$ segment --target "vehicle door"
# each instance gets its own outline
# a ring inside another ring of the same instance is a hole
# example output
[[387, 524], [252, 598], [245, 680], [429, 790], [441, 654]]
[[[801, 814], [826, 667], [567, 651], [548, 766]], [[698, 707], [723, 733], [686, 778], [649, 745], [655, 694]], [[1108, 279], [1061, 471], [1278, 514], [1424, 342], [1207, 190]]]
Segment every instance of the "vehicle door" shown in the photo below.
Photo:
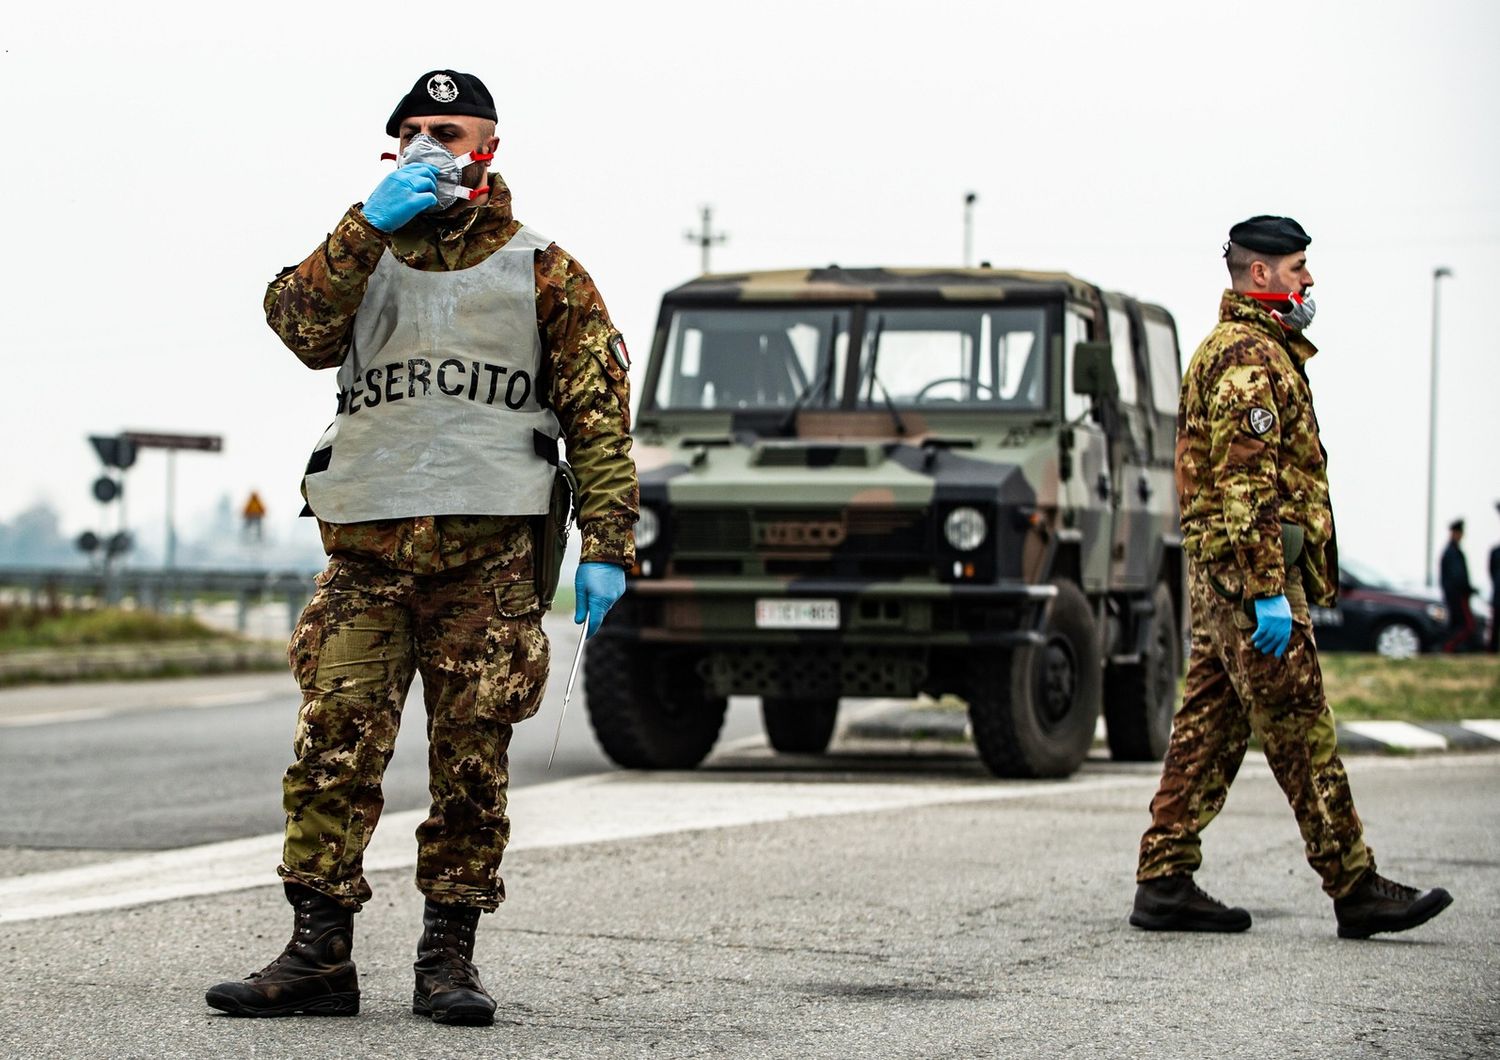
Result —
[[[1143, 395], [1141, 405], [1148, 413], [1150, 428], [1150, 455], [1145, 467], [1140, 488], [1144, 506], [1157, 529], [1156, 540], [1175, 540], [1181, 537], [1174, 469], [1176, 426], [1180, 392], [1181, 364], [1175, 324], [1170, 314], [1160, 307], [1136, 303], [1133, 318], [1137, 331], [1137, 350], [1141, 352], [1144, 339], [1144, 357], [1138, 359], [1146, 370], [1144, 382], [1149, 384], [1149, 397]], [[1154, 573], [1156, 561], [1154, 557], [1150, 570]]]
[[1161, 485], [1151, 477], [1153, 413], [1145, 366], [1146, 346], [1126, 298], [1109, 292], [1103, 294], [1108, 320], [1108, 336], [1119, 390], [1114, 438], [1111, 445], [1112, 501], [1114, 509], [1110, 571], [1110, 588], [1119, 591], [1144, 589], [1151, 583], [1160, 549], [1155, 508], [1159, 510]]
[[1078, 342], [1091, 341], [1103, 328], [1096, 326], [1093, 308], [1070, 303], [1063, 312], [1062, 402], [1071, 471], [1063, 485], [1063, 504], [1072, 513], [1072, 527], [1079, 539], [1082, 588], [1090, 594], [1103, 592], [1108, 588], [1113, 537], [1115, 477], [1113, 473], [1109, 438], [1102, 418], [1088, 397], [1073, 392], [1073, 362]]

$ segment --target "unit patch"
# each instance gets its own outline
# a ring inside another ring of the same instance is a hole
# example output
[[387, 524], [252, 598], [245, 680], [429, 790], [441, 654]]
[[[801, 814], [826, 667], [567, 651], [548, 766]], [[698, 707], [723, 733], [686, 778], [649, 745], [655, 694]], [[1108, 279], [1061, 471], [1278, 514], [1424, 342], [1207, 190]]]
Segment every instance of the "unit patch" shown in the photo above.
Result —
[[1248, 421], [1251, 431], [1258, 436], [1263, 436], [1271, 429], [1275, 422], [1274, 413], [1262, 407], [1256, 407], [1249, 410]]
[[610, 353], [624, 370], [628, 371], [630, 366], [630, 357], [623, 335], [616, 334], [610, 340], [608, 345]]

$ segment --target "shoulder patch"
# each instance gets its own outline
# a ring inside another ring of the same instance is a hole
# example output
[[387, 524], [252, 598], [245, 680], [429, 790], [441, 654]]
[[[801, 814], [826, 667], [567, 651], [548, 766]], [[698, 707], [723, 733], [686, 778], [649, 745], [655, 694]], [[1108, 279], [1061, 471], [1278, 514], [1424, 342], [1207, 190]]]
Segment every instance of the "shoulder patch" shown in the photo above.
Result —
[[621, 368], [628, 371], [630, 366], [630, 356], [623, 336], [617, 333], [608, 342], [609, 351]]
[[1255, 407], [1249, 410], [1247, 418], [1250, 430], [1257, 436], [1263, 436], [1270, 430], [1275, 423], [1275, 415], [1270, 411], [1262, 407]]

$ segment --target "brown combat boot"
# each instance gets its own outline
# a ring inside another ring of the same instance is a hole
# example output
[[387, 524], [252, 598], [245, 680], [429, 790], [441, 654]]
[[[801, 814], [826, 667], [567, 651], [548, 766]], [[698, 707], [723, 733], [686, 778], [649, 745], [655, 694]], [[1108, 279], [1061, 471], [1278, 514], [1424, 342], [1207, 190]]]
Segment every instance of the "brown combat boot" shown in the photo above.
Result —
[[1444, 888], [1435, 888], [1424, 893], [1382, 877], [1372, 868], [1367, 870], [1349, 894], [1333, 902], [1340, 938], [1364, 939], [1376, 933], [1402, 931], [1421, 925], [1437, 915], [1452, 903], [1452, 896]]
[[1168, 876], [1139, 883], [1129, 923], [1146, 930], [1170, 931], [1242, 932], [1251, 926], [1251, 916], [1244, 908], [1228, 907], [1210, 896], [1194, 884], [1191, 876]]
[[429, 898], [424, 905], [424, 932], [419, 942], [415, 969], [414, 1014], [428, 1016], [436, 1023], [485, 1026], [492, 1024], [496, 1003], [486, 990], [472, 961], [476, 926], [482, 910], [472, 906], [438, 904]]
[[287, 897], [294, 907], [294, 932], [282, 953], [270, 965], [240, 981], [223, 982], [206, 991], [207, 1005], [234, 1016], [255, 1017], [285, 1016], [300, 1013], [311, 1015], [352, 1016], [359, 1012], [359, 990], [356, 968], [351, 959], [353, 910], [308, 887], [290, 883], [284, 885]]

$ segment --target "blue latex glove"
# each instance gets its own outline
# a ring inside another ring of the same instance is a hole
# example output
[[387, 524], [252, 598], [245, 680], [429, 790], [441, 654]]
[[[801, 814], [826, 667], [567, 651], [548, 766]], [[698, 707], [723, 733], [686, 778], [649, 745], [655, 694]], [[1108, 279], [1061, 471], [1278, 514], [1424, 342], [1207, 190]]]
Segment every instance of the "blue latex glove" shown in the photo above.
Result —
[[1273, 654], [1278, 658], [1283, 656], [1289, 644], [1292, 628], [1292, 613], [1287, 599], [1283, 594], [1274, 597], [1254, 600], [1254, 609], [1258, 624], [1251, 638], [1253, 646], [1264, 654]]
[[624, 593], [626, 587], [624, 569], [614, 564], [601, 562], [586, 562], [579, 565], [575, 578], [575, 623], [583, 623], [587, 613], [588, 621], [585, 636], [592, 637], [609, 610]]
[[375, 228], [386, 233], [395, 232], [424, 210], [439, 205], [435, 194], [437, 169], [427, 163], [413, 163], [394, 170], [384, 178], [369, 196], [362, 209], [365, 218]]

